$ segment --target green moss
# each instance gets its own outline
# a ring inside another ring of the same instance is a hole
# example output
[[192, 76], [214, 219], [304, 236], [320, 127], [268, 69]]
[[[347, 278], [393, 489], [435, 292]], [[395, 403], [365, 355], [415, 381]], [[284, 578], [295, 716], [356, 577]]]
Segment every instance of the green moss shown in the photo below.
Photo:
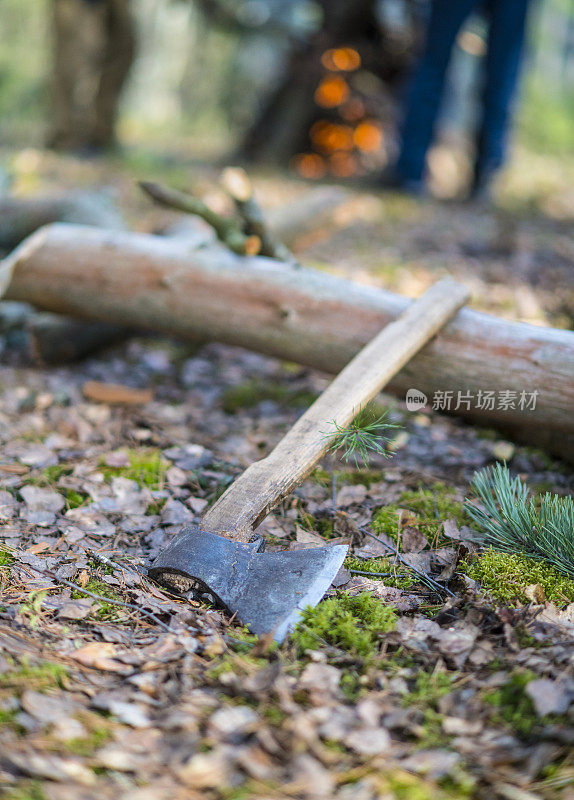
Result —
[[377, 651], [379, 634], [388, 632], [394, 629], [397, 618], [395, 611], [366, 592], [353, 596], [342, 592], [336, 597], [330, 598], [312, 608], [307, 608], [303, 611], [301, 621], [291, 636], [300, 653], [310, 649], [317, 649], [324, 641], [354, 655], [366, 658], [373, 655]]
[[246, 676], [267, 665], [268, 661], [266, 659], [253, 657], [247, 654], [227, 653], [218, 659], [215, 664], [207, 669], [205, 673], [205, 678], [209, 681], [217, 681], [224, 674], [229, 672], [240, 675]]
[[26, 483], [42, 487], [52, 486], [56, 484], [63, 476], [71, 474], [73, 467], [65, 464], [59, 464], [55, 465], [49, 466], [30, 476], [26, 479]]
[[493, 716], [493, 722], [506, 723], [519, 735], [526, 736], [530, 735], [539, 722], [537, 718], [532, 700], [527, 695], [525, 690], [528, 684], [537, 677], [534, 673], [528, 670], [512, 672], [508, 681], [501, 687], [487, 692], [484, 697], [485, 702], [496, 708], [496, 712]]
[[362, 685], [361, 680], [362, 676], [360, 671], [355, 668], [346, 668], [341, 677], [340, 684], [341, 691], [346, 699], [354, 703], [358, 701], [365, 692], [365, 687]]
[[[411, 587], [415, 582], [411, 573], [404, 569], [398, 568], [391, 564], [389, 559], [383, 557], [367, 559], [362, 559], [350, 556], [345, 559], [344, 566], [350, 570], [355, 570], [372, 573], [369, 578], [382, 580], [386, 585], [404, 589]], [[375, 577], [377, 573], [382, 573], [380, 578]]]
[[423, 715], [423, 720], [418, 738], [418, 747], [425, 749], [438, 748], [448, 746], [451, 738], [442, 731], [442, 721], [443, 717], [438, 710], [438, 703], [440, 699], [452, 691], [452, 685], [457, 675], [441, 672], [434, 672], [430, 673], [422, 671], [418, 673], [412, 686], [409, 687], [409, 694], [403, 698], [403, 706], [414, 706], [420, 709]]
[[14, 562], [14, 558], [11, 553], [5, 550], [0, 549], [0, 584], [9, 580], [11, 572], [10, 568], [13, 562]]
[[334, 520], [328, 516], [316, 517], [301, 509], [299, 510], [299, 525], [305, 530], [315, 532], [327, 539], [333, 538], [336, 535], [334, 529]]
[[159, 498], [153, 502], [149, 505], [146, 511], [146, 515], [150, 516], [159, 515], [167, 501], [168, 498]]
[[322, 468], [318, 467], [319, 468], [314, 469], [310, 475], [308, 479], [312, 480], [322, 486], [326, 487], [330, 487], [332, 482], [332, 477], [330, 472]]
[[378, 508], [374, 514], [371, 523], [374, 534], [384, 534], [390, 537], [396, 541], [399, 522], [399, 516], [400, 508], [395, 504]]
[[460, 567], [472, 580], [476, 581], [497, 600], [506, 604], [526, 603], [530, 601], [525, 591], [528, 586], [540, 584], [547, 600], [559, 606], [565, 606], [574, 601], [574, 581], [564, 576], [550, 565], [529, 557], [499, 552], [489, 547], [473, 562], [461, 562]]
[[316, 394], [305, 390], [297, 389], [275, 382], [253, 379], [226, 389], [223, 393], [221, 402], [224, 411], [229, 414], [233, 414], [242, 409], [255, 407], [262, 401], [270, 400], [287, 407], [307, 407], [316, 399]]
[[18, 713], [18, 709], [4, 709], [0, 708], [0, 731], [4, 727], [10, 728], [14, 726], [15, 722], [15, 718]]
[[409, 689], [409, 693], [404, 699], [404, 705], [411, 705], [436, 706], [438, 700], [452, 691], [452, 685], [456, 675], [440, 671], [430, 673], [422, 671], [416, 677], [414, 683]]
[[88, 757], [110, 740], [111, 736], [111, 731], [104, 727], [96, 727], [85, 736], [69, 739], [64, 742], [63, 746], [66, 751], [77, 756]]
[[32, 664], [25, 658], [18, 664], [13, 662], [6, 672], [0, 675], [0, 688], [9, 688], [18, 692], [27, 689], [33, 689], [37, 691], [44, 691], [51, 688], [61, 687], [69, 671], [61, 664], [45, 661]]
[[536, 713], [533, 702], [527, 694], [526, 689], [529, 683], [537, 678], [536, 674], [530, 670], [515, 670], [509, 676], [508, 680], [503, 686], [488, 691], [484, 696], [484, 701], [494, 709], [491, 719], [492, 723], [509, 726], [515, 734], [525, 738], [531, 737], [538, 729], [551, 724], [565, 724], [567, 720], [566, 715], [549, 715], [539, 718]]
[[413, 511], [422, 517], [428, 519], [438, 519], [442, 521], [449, 518], [455, 518], [461, 525], [466, 522], [463, 503], [456, 501], [453, 497], [455, 490], [441, 482], [437, 482], [429, 489], [419, 489], [415, 491], [404, 491], [400, 497], [400, 503], [403, 507]]
[[64, 493], [66, 497], [67, 507], [71, 509], [77, 508], [84, 504], [88, 498], [88, 495], [73, 490], [65, 489]]
[[19, 786], [12, 788], [5, 796], [5, 800], [46, 800], [46, 796], [40, 782], [35, 780], [33, 781], [26, 781], [20, 782]]
[[466, 524], [463, 504], [453, 498], [455, 490], [438, 481], [429, 489], [420, 488], [416, 491], [406, 491], [401, 494], [397, 503], [381, 507], [375, 512], [372, 521], [372, 528], [375, 533], [384, 534], [397, 541], [400, 520], [405, 511], [409, 512], [408, 525], [417, 528], [435, 545], [442, 544], [442, 523], [447, 519], [454, 519], [460, 524]]
[[[84, 588], [90, 592], [112, 600], [122, 600], [121, 596], [112, 588], [106, 583], [96, 578], [90, 578]], [[98, 600], [99, 607], [95, 614], [96, 618], [100, 620], [113, 620], [118, 621], [122, 616], [122, 609], [112, 603], [107, 603], [103, 600]], [[79, 589], [72, 590], [72, 599], [80, 599], [90, 597]]]
[[100, 466], [104, 478], [109, 481], [114, 477], [123, 477], [134, 481], [140, 486], [155, 491], [163, 489], [165, 482], [165, 474], [170, 465], [162, 457], [160, 450], [147, 448], [128, 450], [126, 454], [130, 465], [126, 467], [108, 467], [103, 461]]
[[280, 727], [287, 718], [289, 716], [277, 706], [269, 706], [263, 710], [263, 715], [268, 722], [272, 725], [276, 727]]
[[380, 796], [391, 797], [395, 800], [463, 800], [474, 796], [475, 781], [469, 776], [459, 770], [453, 777], [438, 783], [433, 782], [421, 776], [397, 769], [384, 777], [379, 790]]
[[73, 470], [73, 466], [65, 464], [57, 464], [45, 468], [29, 476], [25, 479], [24, 484], [33, 485], [43, 488], [51, 488], [55, 489], [65, 497], [67, 508], [70, 509], [76, 508], [84, 504], [89, 497], [86, 493], [82, 493], [65, 487], [58, 486], [60, 479], [71, 474]]
[[336, 479], [338, 488], [344, 485], [364, 485], [368, 488], [374, 483], [380, 482], [384, 476], [384, 470], [364, 468], [335, 470], [334, 473], [321, 468], [317, 468], [310, 474], [310, 479], [322, 486], [330, 489], [332, 484], [332, 474], [334, 474]]
[[240, 626], [230, 629], [230, 638], [229, 643], [231, 648], [238, 653], [248, 653], [258, 641], [258, 637], [250, 632], [247, 627], [238, 627]]

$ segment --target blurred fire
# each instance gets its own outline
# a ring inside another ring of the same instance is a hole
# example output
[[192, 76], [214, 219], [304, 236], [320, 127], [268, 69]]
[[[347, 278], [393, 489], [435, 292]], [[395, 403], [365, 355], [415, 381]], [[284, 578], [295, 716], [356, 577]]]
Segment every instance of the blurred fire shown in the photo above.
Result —
[[367, 152], [376, 152], [382, 147], [383, 141], [383, 133], [381, 127], [376, 121], [370, 120], [365, 120], [357, 125], [354, 131], [353, 138], [354, 144], [361, 150]]
[[318, 105], [325, 108], [333, 108], [339, 106], [347, 100], [350, 94], [350, 89], [345, 79], [339, 76], [329, 76], [322, 80], [316, 90], [315, 95], [315, 100]]
[[354, 133], [350, 126], [332, 123], [327, 120], [320, 120], [312, 126], [310, 133], [311, 141], [322, 150], [329, 152], [340, 150], [353, 150]]
[[359, 98], [352, 98], [340, 108], [340, 114], [343, 119], [349, 122], [355, 122], [361, 120], [365, 117], [366, 112], [364, 104]]
[[334, 152], [329, 158], [329, 168], [333, 175], [342, 178], [350, 177], [357, 173], [359, 165], [355, 156], [346, 152]]
[[[327, 111], [331, 118], [320, 118], [309, 129], [310, 152], [297, 154], [290, 164], [302, 176], [309, 179], [320, 179], [328, 172], [339, 178], [346, 178], [380, 168], [386, 162], [385, 143], [382, 125], [373, 116], [373, 92], [363, 87], [371, 85], [368, 79], [373, 77], [371, 73], [361, 68], [361, 57], [358, 51], [348, 46], [327, 49], [320, 58], [324, 72], [318, 83], [314, 96], [316, 104]], [[341, 72], [350, 73], [361, 70], [347, 79]]]
[[359, 53], [354, 49], [350, 47], [344, 47], [327, 50], [322, 54], [321, 61], [325, 69], [333, 71], [353, 71], [358, 69], [361, 65], [361, 58]]
[[303, 177], [316, 180], [324, 177], [326, 170], [326, 166], [323, 158], [319, 155], [315, 153], [305, 153], [294, 156], [291, 162], [292, 167]]

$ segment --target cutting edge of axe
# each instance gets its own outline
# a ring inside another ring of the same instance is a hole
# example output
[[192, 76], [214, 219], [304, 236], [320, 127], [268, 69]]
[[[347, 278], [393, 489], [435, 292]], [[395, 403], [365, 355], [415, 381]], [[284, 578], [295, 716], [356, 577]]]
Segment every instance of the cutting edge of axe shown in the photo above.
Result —
[[398, 318], [388, 325], [361, 350], [299, 419], [268, 456], [248, 467], [205, 514], [199, 526], [188, 526], [178, 533], [149, 567], [149, 576], [179, 592], [197, 588], [213, 596], [218, 604], [257, 634], [273, 633], [276, 641], [281, 642], [296, 622], [301, 610], [320, 601], [343, 563], [348, 549], [346, 544], [290, 551], [264, 552], [264, 541], [253, 532], [264, 518], [306, 478], [329, 447], [330, 442], [325, 430], [327, 424], [346, 428], [358, 413], [385, 385], [442, 327], [470, 299], [467, 288], [447, 278], [433, 285]]

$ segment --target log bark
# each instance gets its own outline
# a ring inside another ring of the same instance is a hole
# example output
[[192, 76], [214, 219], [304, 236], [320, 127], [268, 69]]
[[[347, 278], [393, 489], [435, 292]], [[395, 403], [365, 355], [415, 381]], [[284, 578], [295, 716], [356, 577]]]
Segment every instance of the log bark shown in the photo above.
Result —
[[[0, 265], [0, 295], [4, 284], [7, 299], [27, 301], [44, 310], [90, 319], [169, 333], [185, 339], [213, 339], [336, 373], [384, 326], [396, 318], [411, 302], [406, 298], [310, 269], [292, 267], [264, 258], [241, 258], [217, 245], [193, 252], [176, 240], [140, 234], [104, 231], [80, 226], [52, 224], [32, 236]], [[499, 428], [571, 460], [574, 452], [574, 333], [503, 320], [465, 308], [395, 377], [388, 389], [403, 397], [410, 387], [424, 392], [431, 402], [435, 392], [454, 392], [451, 412], [486, 426]], [[456, 410], [457, 392], [476, 397], [484, 391], [515, 392], [515, 407], [506, 409], [460, 405]], [[520, 392], [538, 392], [534, 409], [519, 408]]]
[[121, 213], [106, 190], [99, 192], [75, 192], [29, 197], [16, 197], [8, 196], [0, 197], [0, 249], [9, 251], [40, 227], [53, 222], [68, 222], [117, 230], [126, 228]]
[[295, 247], [298, 241], [324, 227], [333, 223], [333, 219], [338, 209], [353, 196], [342, 187], [332, 186], [324, 186], [308, 192], [302, 197], [276, 208], [265, 210], [265, 217], [270, 229], [276, 238], [289, 248]]
[[[5, 307], [11, 304], [3, 304], [0, 310], [0, 335], [7, 329], [20, 329], [20, 348], [27, 357], [39, 363], [58, 363], [77, 360], [131, 335], [131, 330], [95, 322], [89, 324], [55, 315], [39, 314], [28, 306], [18, 310]], [[123, 218], [113, 199], [106, 190], [91, 191], [28, 197], [0, 197], [0, 249], [9, 251], [37, 229], [51, 222], [64, 221], [116, 230], [126, 229]]]
[[24, 356], [27, 360], [40, 365], [76, 361], [126, 338], [131, 332], [126, 328], [99, 322], [91, 322], [70, 318], [47, 312], [39, 312], [28, 303], [2, 302], [0, 306], [0, 336], [5, 336], [9, 350]]
[[31, 318], [27, 327], [29, 355], [37, 364], [58, 364], [77, 361], [127, 338], [132, 332], [123, 326], [68, 318], [49, 313], [35, 313]]

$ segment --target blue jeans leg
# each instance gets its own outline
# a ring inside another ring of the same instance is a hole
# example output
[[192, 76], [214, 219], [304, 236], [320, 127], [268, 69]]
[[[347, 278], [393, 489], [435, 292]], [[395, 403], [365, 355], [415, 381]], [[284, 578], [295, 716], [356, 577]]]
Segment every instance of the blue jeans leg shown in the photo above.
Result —
[[482, 118], [479, 134], [475, 169], [478, 176], [490, 173], [502, 166], [505, 160], [512, 107], [517, 88], [524, 47], [529, 0], [489, 0], [487, 7], [489, 22], [489, 28], [485, 66]]
[[401, 130], [402, 138], [401, 149], [396, 168], [400, 177], [410, 181], [420, 181], [424, 173], [426, 154], [431, 143], [444, 85], [445, 75], [456, 36], [465, 20], [479, 4], [479, 0], [433, 0], [424, 51], [415, 73], [408, 100], [407, 111]]

